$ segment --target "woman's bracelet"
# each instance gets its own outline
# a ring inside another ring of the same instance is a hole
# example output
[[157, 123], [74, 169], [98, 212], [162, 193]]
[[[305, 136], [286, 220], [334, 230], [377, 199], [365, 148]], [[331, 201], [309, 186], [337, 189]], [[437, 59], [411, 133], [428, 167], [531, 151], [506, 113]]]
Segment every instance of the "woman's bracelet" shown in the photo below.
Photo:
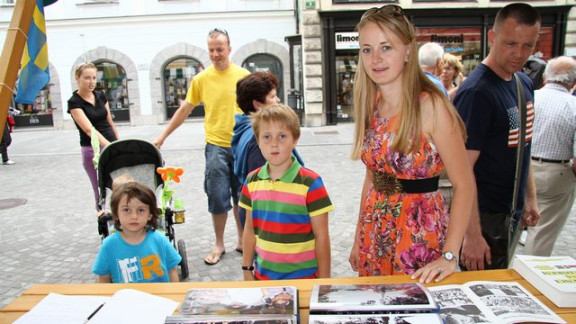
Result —
[[242, 266], [242, 270], [247, 271], [252, 271], [254, 270], [254, 266]]

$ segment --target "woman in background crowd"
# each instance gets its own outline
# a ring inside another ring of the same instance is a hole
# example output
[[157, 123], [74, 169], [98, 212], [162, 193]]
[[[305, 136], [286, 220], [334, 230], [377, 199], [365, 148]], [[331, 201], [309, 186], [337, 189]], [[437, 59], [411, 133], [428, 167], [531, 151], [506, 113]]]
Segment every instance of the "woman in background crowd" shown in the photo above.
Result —
[[450, 53], [445, 53], [443, 57], [443, 69], [440, 78], [450, 97], [450, 100], [453, 101], [458, 89], [459, 84], [463, 81], [463, 74], [462, 76], [463, 67], [458, 58]]

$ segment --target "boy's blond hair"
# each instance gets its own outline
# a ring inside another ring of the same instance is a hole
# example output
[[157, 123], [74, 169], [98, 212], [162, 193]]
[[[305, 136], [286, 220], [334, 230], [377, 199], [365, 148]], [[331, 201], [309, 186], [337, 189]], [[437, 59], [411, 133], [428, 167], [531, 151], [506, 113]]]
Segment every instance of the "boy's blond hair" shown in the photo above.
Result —
[[253, 130], [257, 141], [258, 141], [260, 133], [260, 127], [263, 122], [270, 123], [277, 123], [286, 127], [291, 132], [294, 139], [299, 139], [300, 135], [300, 130], [299, 119], [293, 109], [286, 105], [282, 104], [273, 104], [265, 107], [251, 116]]

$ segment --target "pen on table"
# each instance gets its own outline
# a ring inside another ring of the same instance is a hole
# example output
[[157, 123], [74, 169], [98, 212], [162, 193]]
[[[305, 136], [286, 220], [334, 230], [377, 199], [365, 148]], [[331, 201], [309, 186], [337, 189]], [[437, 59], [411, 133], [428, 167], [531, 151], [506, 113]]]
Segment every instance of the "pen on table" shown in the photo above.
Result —
[[103, 303], [98, 307], [89, 315], [85, 321], [85, 323], [86, 323], [91, 320], [104, 305], [106, 303]]

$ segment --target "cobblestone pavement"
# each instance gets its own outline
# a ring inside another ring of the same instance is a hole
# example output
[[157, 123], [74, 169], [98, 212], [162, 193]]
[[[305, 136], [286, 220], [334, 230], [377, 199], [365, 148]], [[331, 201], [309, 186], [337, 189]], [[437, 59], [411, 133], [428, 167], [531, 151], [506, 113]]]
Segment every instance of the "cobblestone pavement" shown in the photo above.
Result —
[[[12, 198], [22, 198], [27, 200], [25, 205], [0, 210], [0, 265], [0, 309], [34, 283], [83, 283], [94, 282], [95, 278], [90, 271], [100, 245], [90, 186], [81, 165], [77, 130], [36, 130], [30, 129], [13, 132], [13, 142], [9, 150], [11, 159], [17, 163], [11, 166], [0, 165], [0, 201]], [[232, 216], [226, 229], [226, 253], [219, 264], [212, 266], [205, 265], [203, 259], [213, 243], [213, 229], [202, 184], [204, 167], [203, 149], [204, 145], [203, 124], [193, 120], [181, 126], [165, 143], [162, 152], [166, 164], [186, 168], [181, 183], [173, 186], [176, 195], [184, 200], [186, 211], [186, 223], [175, 226], [176, 238], [185, 240], [190, 271], [189, 281], [210, 281], [241, 280], [241, 255], [234, 251], [237, 239]], [[308, 167], [321, 175], [336, 209], [330, 215], [330, 232], [332, 248], [332, 275], [339, 277], [355, 276], [347, 260], [353, 237], [364, 170], [362, 163], [349, 158], [353, 133], [353, 124], [344, 123], [336, 126], [302, 129], [302, 136], [298, 148]], [[576, 249], [569, 239], [576, 236], [576, 205], [554, 251], [558, 255], [576, 255]], [[152, 140], [161, 132], [164, 126], [119, 126], [120, 138], [136, 138]]]

